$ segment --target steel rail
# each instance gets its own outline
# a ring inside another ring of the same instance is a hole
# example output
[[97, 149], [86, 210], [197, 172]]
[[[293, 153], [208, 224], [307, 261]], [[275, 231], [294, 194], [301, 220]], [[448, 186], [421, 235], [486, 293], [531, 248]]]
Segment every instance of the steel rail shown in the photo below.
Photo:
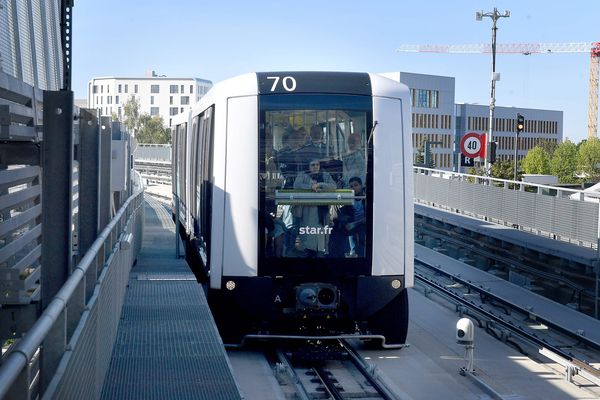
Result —
[[[423, 234], [434, 237], [437, 239], [442, 239], [447, 242], [465, 248], [469, 247], [471, 251], [490, 259], [501, 262], [508, 265], [513, 265], [516, 269], [527, 272], [542, 278], [553, 280], [561, 282], [566, 286], [578, 292], [586, 293], [586, 288], [561, 275], [538, 270], [532, 267], [526, 265], [520, 261], [498, 254], [493, 253], [481, 248], [475, 247], [472, 239], [467, 237], [462, 240], [460, 239], [463, 235], [458, 234], [451, 230], [448, 232], [440, 232], [445, 230], [429, 223], [425, 222], [421, 225], [425, 225], [433, 226], [433, 228], [427, 228], [423, 227], [425, 231]], [[466, 245], [464, 239], [470, 243]], [[592, 280], [593, 276], [588, 279]], [[489, 247], [485, 244], [485, 248]], [[457, 235], [459, 238], [455, 238]]]
[[[547, 349], [566, 360], [573, 363], [580, 363], [585, 366], [586, 371], [594, 373], [600, 377], [600, 371], [588, 364], [577, 359], [571, 354], [564, 351], [560, 348], [514, 324], [477, 305], [473, 302], [465, 299], [460, 295], [453, 292], [440, 283], [416, 272], [415, 273], [415, 280], [433, 288], [452, 300], [469, 308], [498, 325], [516, 334], [521, 338], [543, 349]], [[434, 266], [415, 257], [416, 262], [435, 271], [463, 285], [468, 288], [511, 308], [516, 311], [529, 315], [533, 314], [532, 312], [512, 303], [458, 277], [444, 271]], [[546, 320], [535, 314], [537, 321], [572, 339], [582, 342], [596, 351], [600, 351], [600, 345], [594, 341], [571, 332], [566, 329]]]
[[384, 400], [398, 400], [398, 397], [394, 395], [392, 391], [376, 378], [375, 374], [369, 370], [369, 366], [365, 363], [361, 356], [344, 340], [340, 340], [339, 342], [342, 347], [347, 353], [349, 355], [350, 359], [355, 367], [360, 372], [363, 377], [365, 377], [370, 384], [378, 393]]

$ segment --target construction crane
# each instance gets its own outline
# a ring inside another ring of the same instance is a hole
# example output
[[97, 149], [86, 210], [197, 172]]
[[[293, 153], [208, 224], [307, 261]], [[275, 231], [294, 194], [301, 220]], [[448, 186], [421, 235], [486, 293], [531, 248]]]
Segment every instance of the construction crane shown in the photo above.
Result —
[[[528, 43], [496, 44], [496, 53], [515, 54], [531, 55], [536, 54], [569, 53], [590, 53], [590, 70], [588, 104], [588, 138], [597, 137], [598, 111], [598, 97], [600, 57], [600, 42], [585, 42], [581, 43]], [[460, 53], [464, 54], [481, 53], [492, 53], [492, 44], [441, 45], [408, 45], [401, 45], [396, 51], [401, 52], [445, 53]]]

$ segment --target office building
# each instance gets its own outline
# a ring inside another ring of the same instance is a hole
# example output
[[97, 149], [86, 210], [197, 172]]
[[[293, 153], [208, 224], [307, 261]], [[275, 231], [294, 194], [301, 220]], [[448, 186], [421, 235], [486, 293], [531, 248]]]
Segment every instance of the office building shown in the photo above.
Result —
[[[415, 159], [417, 152], [424, 151], [425, 141], [429, 141], [434, 168], [458, 171], [460, 163], [460, 140], [466, 133], [473, 132], [479, 134], [488, 133], [489, 123], [489, 105], [469, 104], [455, 104], [455, 78], [450, 77], [402, 72], [383, 73], [382, 75], [407, 85], [410, 89], [412, 102], [412, 134]], [[497, 160], [514, 160], [516, 121], [517, 112], [525, 116], [525, 130], [519, 135], [518, 148], [518, 158], [520, 162], [530, 149], [545, 141], [562, 142], [563, 134], [563, 111], [495, 106], [493, 139], [497, 144]]]
[[172, 117], [183, 111], [202, 97], [212, 86], [212, 82], [207, 80], [195, 78], [174, 78], [163, 76], [159, 76], [153, 71], [148, 71], [145, 77], [105, 77], [93, 78], [88, 84], [87, 104], [89, 108], [99, 109], [101, 115], [115, 115], [122, 119], [124, 115], [124, 104], [134, 95], [140, 103], [140, 113], [146, 113], [152, 116], [162, 116], [165, 127], [170, 127]]

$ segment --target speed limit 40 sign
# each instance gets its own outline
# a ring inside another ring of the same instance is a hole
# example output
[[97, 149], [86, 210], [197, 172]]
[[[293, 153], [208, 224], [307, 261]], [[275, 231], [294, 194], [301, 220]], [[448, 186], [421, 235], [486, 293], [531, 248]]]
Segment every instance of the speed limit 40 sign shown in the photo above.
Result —
[[484, 139], [485, 135], [480, 135], [474, 132], [471, 132], [464, 135], [461, 140], [460, 145], [460, 150], [462, 154], [466, 157], [471, 158], [475, 158], [484, 155], [483, 147]]

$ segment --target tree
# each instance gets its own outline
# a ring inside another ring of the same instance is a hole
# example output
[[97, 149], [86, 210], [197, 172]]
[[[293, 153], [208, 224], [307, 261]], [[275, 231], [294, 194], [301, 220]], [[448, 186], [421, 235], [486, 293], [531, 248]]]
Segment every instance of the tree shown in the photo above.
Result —
[[600, 139], [592, 137], [580, 143], [577, 156], [577, 170], [586, 174], [591, 178], [595, 178], [600, 176], [600, 169], [597, 167], [600, 163]]
[[536, 146], [528, 152], [524, 158], [521, 163], [522, 170], [527, 174], [550, 174], [550, 162], [548, 154], [542, 147]]
[[492, 176], [495, 178], [510, 180], [514, 179], [514, 160], [503, 160], [495, 162], [492, 166]]
[[141, 127], [142, 120], [142, 115], [140, 111], [140, 102], [136, 96], [132, 95], [124, 104], [124, 124], [131, 133], [136, 136], [138, 131]]
[[169, 130], [164, 128], [164, 122], [162, 117], [158, 116], [150, 116], [146, 114], [142, 114], [140, 118], [140, 128], [136, 134], [135, 137], [138, 143], [146, 143], [165, 144], [170, 143], [171, 136]]
[[423, 165], [425, 161], [424, 158], [424, 148], [422, 144], [417, 150], [415, 157], [414, 164], [417, 165]]
[[577, 146], [567, 139], [565, 142], [558, 144], [550, 160], [550, 170], [551, 174], [556, 175], [559, 183], [577, 183], [577, 178], [574, 176], [577, 168]]
[[554, 151], [555, 152], [559, 145], [557, 142], [550, 140], [544, 140], [539, 143], [538, 146], [545, 150], [550, 160], [554, 155]]

